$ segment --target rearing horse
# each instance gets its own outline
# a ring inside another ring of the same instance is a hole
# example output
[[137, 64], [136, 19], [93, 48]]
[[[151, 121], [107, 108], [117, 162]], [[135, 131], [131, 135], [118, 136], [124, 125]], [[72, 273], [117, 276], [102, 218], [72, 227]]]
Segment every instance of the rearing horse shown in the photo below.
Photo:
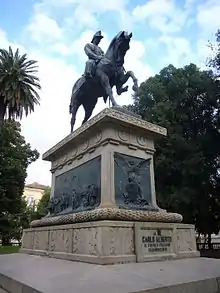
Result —
[[125, 75], [123, 66], [124, 62], [124, 58], [126, 53], [130, 47], [129, 43], [133, 33], [127, 34], [124, 30], [115, 36], [111, 42], [104, 57], [100, 61], [96, 66], [94, 77], [86, 79], [84, 75], [78, 79], [74, 85], [72, 89], [71, 102], [70, 101], [69, 111], [72, 115], [71, 122], [71, 132], [73, 131], [74, 123], [75, 125], [76, 114], [80, 106], [83, 105], [85, 112], [85, 116], [82, 124], [86, 122], [91, 116], [96, 104], [99, 97], [103, 97], [105, 103], [106, 103], [108, 96], [113, 106], [118, 106], [113, 96], [112, 87], [116, 86], [117, 93], [120, 94], [128, 90], [128, 86], [123, 88], [123, 86], [127, 81], [131, 77], [134, 83], [133, 88], [134, 91], [137, 91], [138, 87], [137, 79], [132, 71], [128, 71]]

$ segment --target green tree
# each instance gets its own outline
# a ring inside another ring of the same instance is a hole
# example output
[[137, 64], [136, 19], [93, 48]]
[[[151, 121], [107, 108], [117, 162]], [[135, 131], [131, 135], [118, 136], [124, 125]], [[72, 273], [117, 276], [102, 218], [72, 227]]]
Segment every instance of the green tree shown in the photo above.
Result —
[[211, 55], [208, 59], [208, 63], [207, 65], [212, 68], [216, 76], [219, 77], [220, 75], [220, 30], [218, 30], [215, 35], [216, 37], [216, 43], [214, 44], [209, 43], [209, 46], [211, 49], [212, 54]]
[[178, 212], [183, 215], [185, 223], [195, 223], [197, 229], [200, 233], [209, 234], [219, 231], [220, 208], [219, 210], [220, 182], [219, 170], [220, 164], [220, 136], [219, 131], [220, 115], [220, 101], [218, 97], [220, 86], [218, 81], [214, 79], [212, 71], [201, 71], [193, 64], [178, 69], [171, 65], [165, 68], [158, 74], [142, 83], [139, 90], [139, 97], [135, 98], [134, 103], [128, 107], [143, 117], [141, 118], [168, 128], [168, 136], [157, 142], [156, 146], [155, 163], [155, 173], [157, 197], [160, 206], [170, 211]]
[[11, 232], [14, 226], [14, 221], [17, 215], [20, 216], [24, 209], [24, 205], [22, 197], [25, 181], [27, 174], [26, 172], [28, 165], [37, 160], [39, 154], [36, 150], [32, 150], [30, 144], [26, 143], [24, 138], [21, 134], [20, 123], [13, 121], [6, 121], [3, 125], [2, 130], [0, 133], [0, 236], [2, 239], [3, 243], [8, 243], [11, 237]]
[[33, 60], [28, 60], [26, 54], [20, 56], [18, 48], [14, 54], [10, 46], [8, 51], [4, 49], [0, 49], [0, 128], [7, 113], [9, 118], [22, 118], [23, 112], [27, 115], [34, 110], [35, 104], [39, 104], [40, 97], [37, 91], [41, 88], [39, 82], [39, 78], [34, 75], [37, 73], [37, 61]]
[[[12, 239], [17, 240], [20, 244], [21, 240], [22, 234], [23, 229], [28, 227], [29, 225], [29, 220], [30, 218], [29, 213], [30, 213], [25, 199], [23, 198], [22, 198], [19, 206], [16, 210], [16, 213], [12, 214], [6, 213], [4, 214], [5, 218], [1, 225], [2, 229], [3, 241], [6, 244], [10, 244], [10, 240]], [[3, 217], [0, 219], [3, 220]], [[2, 224], [5, 223], [4, 225]]]
[[48, 214], [48, 204], [49, 204], [51, 188], [48, 186], [45, 190], [42, 197], [37, 205], [38, 206], [29, 207], [27, 206], [27, 202], [24, 209], [22, 221], [22, 225], [21, 225], [23, 229], [28, 227], [31, 221], [42, 218]]
[[51, 189], [52, 188], [48, 187], [47, 188], [44, 192], [42, 197], [39, 202], [37, 206], [37, 217], [40, 218], [41, 218], [47, 215], [48, 211], [48, 206], [50, 198]]

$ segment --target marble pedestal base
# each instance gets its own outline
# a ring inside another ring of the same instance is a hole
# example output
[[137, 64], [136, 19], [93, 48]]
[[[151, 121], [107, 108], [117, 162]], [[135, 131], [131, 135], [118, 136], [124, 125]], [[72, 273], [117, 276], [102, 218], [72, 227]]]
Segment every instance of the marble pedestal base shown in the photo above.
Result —
[[9, 293], [68, 293], [72, 292], [83, 293], [144, 293], [220, 293], [220, 259], [205, 258], [183, 259], [179, 260], [143, 263], [135, 264], [133, 263], [108, 266], [102, 266], [93, 264], [79, 263], [37, 256], [22, 254], [12, 254], [10, 255], [0, 255], [0, 293], [7, 293], [1, 290], [2, 287]]
[[193, 225], [189, 225], [173, 223], [139, 222], [115, 221], [98, 221], [94, 222], [82, 223], [56, 226], [48, 226], [32, 228], [24, 230], [21, 252], [25, 253], [48, 256], [68, 260], [99, 264], [110, 264], [136, 262], [143, 262], [159, 260], [194, 257], [199, 256], [196, 246], [195, 234]]

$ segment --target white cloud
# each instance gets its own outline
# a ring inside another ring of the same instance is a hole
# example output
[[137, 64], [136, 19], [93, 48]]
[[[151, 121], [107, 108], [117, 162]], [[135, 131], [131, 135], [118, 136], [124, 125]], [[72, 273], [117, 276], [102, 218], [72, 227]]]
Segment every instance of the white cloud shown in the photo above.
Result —
[[79, 6], [84, 10], [90, 11], [96, 13], [100, 13], [108, 11], [119, 11], [125, 7], [128, 2], [127, 0], [113, 0], [109, 1], [95, 0], [89, 0], [91, 1], [85, 0], [42, 0], [41, 3], [44, 4], [59, 7], [64, 7], [68, 6], [69, 7]]
[[63, 7], [76, 2], [75, 0], [42, 0], [40, 4], [41, 5], [37, 4], [39, 5], [37, 6], [50, 5], [58, 8]]
[[[70, 116], [68, 111], [72, 86], [79, 75], [73, 65], [69, 65], [64, 61], [46, 56], [44, 56], [39, 53], [31, 53], [29, 57], [39, 61], [39, 75], [42, 87], [41, 94], [41, 105], [36, 108], [34, 113], [23, 119], [22, 124], [22, 130], [26, 140], [30, 142], [32, 147], [36, 148], [42, 154], [55, 144], [65, 137], [70, 131]], [[31, 165], [28, 170], [28, 182], [39, 181], [48, 184], [50, 183], [50, 175], [49, 171], [50, 165], [44, 162], [40, 159]], [[82, 121], [83, 115], [82, 109], [80, 109], [78, 116], [77, 114], [78, 121]]]
[[60, 53], [58, 54], [65, 56], [71, 54], [71, 48], [67, 45], [61, 42], [55, 42], [57, 43], [53, 43], [50, 48], [50, 50], [56, 53]]
[[210, 33], [214, 34], [220, 26], [220, 1], [218, 0], [208, 0], [203, 3], [204, 4], [198, 5], [197, 12], [197, 22], [201, 29], [204, 34], [208, 34]]
[[184, 6], [187, 10], [191, 10], [194, 6], [196, 4], [197, 0], [185, 0], [185, 5]]
[[143, 81], [147, 78], [153, 74], [153, 71], [148, 64], [144, 63], [143, 63], [142, 59], [145, 56], [146, 52], [144, 44], [142, 42], [135, 40], [132, 39], [130, 45], [130, 49], [127, 53], [125, 59], [125, 67], [127, 71], [132, 70], [137, 77], [139, 81], [139, 83]]
[[140, 18], [147, 18], [153, 15], [160, 14], [169, 15], [172, 10], [172, 8], [173, 2], [169, 0], [149, 0], [151, 1], [146, 1], [146, 3], [142, 5], [138, 5], [135, 9], [134, 8], [133, 15]]
[[113, 0], [109, 1], [97, 0], [43, 0], [36, 5], [37, 9], [43, 11], [46, 7], [52, 9], [56, 9], [68, 8], [70, 15], [66, 17], [66, 23], [71, 26], [75, 26], [77, 22], [77, 28], [83, 27], [90, 28], [94, 27], [94, 28], [98, 26], [97, 16], [102, 14], [106, 12], [117, 12], [119, 17], [122, 16], [122, 22], [123, 21], [127, 3], [128, 3], [128, 0]]
[[83, 7], [79, 5], [75, 10], [74, 8], [74, 22], [76, 22], [79, 27], [84, 27], [82, 26], [90, 27], [94, 27], [98, 25], [98, 23], [95, 16], [92, 12], [88, 10], [84, 10], [84, 7]]
[[29, 31], [31, 39], [39, 43], [44, 42], [52, 41], [61, 39], [63, 34], [62, 30], [58, 25], [55, 19], [52, 18], [48, 16], [42, 12], [36, 12], [31, 20], [31, 21], [27, 29]]
[[163, 66], [167, 66], [168, 64], [172, 64], [177, 67], [180, 67], [186, 65], [190, 63], [194, 63], [198, 65], [201, 69], [205, 69], [206, 67], [206, 60], [209, 55], [210, 55], [211, 51], [206, 40], [200, 39], [195, 40], [194, 48], [193, 50], [192, 44], [187, 38], [181, 37], [174, 37], [162, 36], [158, 38], [158, 41], [166, 46], [166, 55], [165, 53], [162, 59], [161, 57], [161, 64], [163, 64]]
[[145, 21], [150, 27], [159, 31], [165, 34], [169, 34], [178, 32], [181, 30], [185, 23], [189, 14], [188, 7], [184, 9], [179, 8], [174, 0], [149, 0], [145, 4], [136, 6], [132, 13], [134, 18], [136, 22]]
[[158, 38], [159, 42], [165, 45], [167, 50], [167, 54], [164, 54], [164, 61], [167, 65], [171, 63], [175, 66], [179, 67], [190, 62], [191, 62], [193, 53], [192, 50], [190, 42], [186, 38], [182, 37], [176, 37], [162, 36]]
[[15, 42], [11, 42], [7, 37], [7, 35], [5, 31], [3, 31], [0, 27], [0, 48], [3, 48], [8, 49], [9, 45], [10, 46], [13, 48], [18, 48], [21, 54], [23, 54], [27, 51], [26, 50], [22, 45]]
[[205, 69], [206, 65], [207, 61], [206, 63], [208, 57], [212, 57], [211, 56], [213, 53], [211, 49], [208, 45], [208, 43], [206, 39], [198, 39], [196, 42], [196, 51], [194, 55], [194, 62], [198, 64], [200, 67]]
[[0, 30], [0, 44], [1, 48], [7, 47], [9, 44], [9, 39], [8, 41], [7, 36], [5, 32], [5, 30], [4, 32], [1, 28]]

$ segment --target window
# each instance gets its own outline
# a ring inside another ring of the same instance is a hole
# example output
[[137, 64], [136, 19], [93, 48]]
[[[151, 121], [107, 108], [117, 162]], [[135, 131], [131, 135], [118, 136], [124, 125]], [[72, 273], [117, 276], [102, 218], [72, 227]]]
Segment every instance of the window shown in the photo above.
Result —
[[32, 196], [28, 196], [27, 199], [27, 206], [33, 207], [35, 203], [34, 197]]

